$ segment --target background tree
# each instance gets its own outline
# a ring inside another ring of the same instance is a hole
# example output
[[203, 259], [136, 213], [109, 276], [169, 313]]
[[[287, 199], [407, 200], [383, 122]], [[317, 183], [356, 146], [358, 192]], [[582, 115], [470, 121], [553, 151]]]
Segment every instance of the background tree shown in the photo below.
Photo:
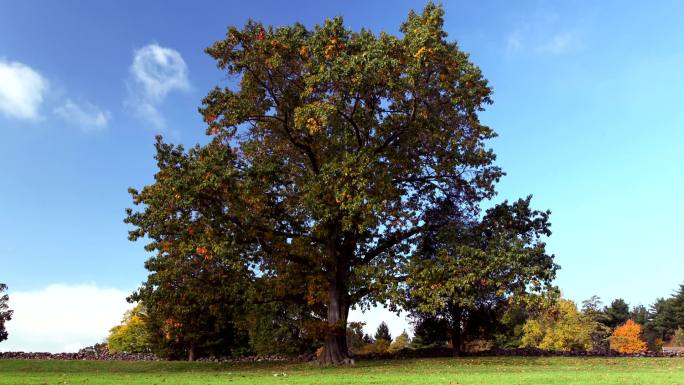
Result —
[[530, 307], [520, 303], [512, 303], [505, 307], [505, 310], [499, 320], [499, 326], [493, 335], [492, 338], [494, 346], [504, 349], [509, 349], [518, 348], [521, 344], [522, 338], [524, 333], [523, 331], [524, 325], [530, 316]]
[[611, 349], [621, 353], [639, 353], [647, 351], [647, 343], [641, 339], [642, 330], [640, 325], [631, 320], [627, 320], [624, 324], [617, 327], [611, 336], [610, 341], [610, 345]]
[[565, 351], [582, 350], [589, 350], [592, 346], [591, 334], [595, 328], [594, 323], [583, 316], [578, 310], [574, 302], [566, 299], [561, 299], [556, 304], [547, 307], [540, 311], [528, 320], [524, 327], [524, 333], [521, 347], [534, 347], [547, 350]]
[[448, 329], [449, 327], [445, 319], [429, 314], [414, 312], [408, 315], [410, 317], [414, 332], [414, 337], [412, 340], [411, 347], [416, 348], [420, 348], [440, 346], [445, 346], [449, 341]]
[[612, 331], [611, 327], [606, 325], [609, 321], [609, 317], [601, 308], [601, 298], [595, 295], [582, 302], [582, 316], [594, 325], [590, 335], [592, 345], [591, 350], [598, 352], [607, 352], [609, 349], [609, 339]]
[[623, 299], [619, 298], [612, 301], [610, 306], [605, 308], [604, 311], [606, 318], [605, 324], [611, 328], [614, 328], [625, 323], [629, 319], [630, 313], [629, 306]]
[[375, 341], [383, 340], [387, 342], [388, 344], [392, 342], [392, 337], [389, 331], [388, 325], [383, 321], [378, 325], [378, 326], [375, 333], [374, 338]]
[[389, 350], [391, 352], [396, 352], [405, 349], [409, 347], [411, 343], [411, 340], [406, 330], [402, 330], [404, 331], [398, 336], [394, 339], [390, 345]]
[[128, 234], [131, 241], [144, 237], [150, 240], [145, 250], [156, 253], [144, 265], [150, 272], [146, 281], [128, 300], [144, 304], [146, 311], [146, 323], [154, 351], [161, 356], [172, 358], [186, 357], [191, 360], [200, 355], [230, 355], [233, 348], [247, 346], [247, 337], [237, 326], [246, 312], [245, 303], [253, 288], [253, 274], [240, 258], [240, 253], [248, 252], [235, 242], [234, 231], [223, 222], [223, 206], [222, 192], [230, 186], [232, 174], [224, 165], [232, 160], [232, 154], [216, 143], [201, 148], [195, 147], [186, 153], [182, 146], [176, 147], [164, 144], [159, 136], [156, 143], [158, 171], [155, 176], [155, 184], [145, 187], [142, 191], [130, 190], [135, 204], [144, 206], [143, 212], [134, 212], [128, 208], [126, 222], [137, 227]]
[[145, 321], [146, 315], [143, 306], [139, 304], [126, 312], [120, 325], [116, 326], [110, 330], [110, 333], [107, 339], [107, 347], [110, 352], [117, 353], [144, 353], [152, 351], [152, 345], [148, 330]]
[[670, 340], [670, 345], [678, 347], [684, 347], [684, 328], [679, 327], [675, 332], [671, 341]]
[[[315, 351], [318, 345], [316, 339], [316, 331], [307, 327], [318, 318], [312, 316], [305, 304], [272, 300], [264, 301], [260, 299], [246, 299], [252, 303], [246, 315], [246, 322], [239, 323], [240, 328], [249, 334], [249, 348], [243, 353], [255, 353], [259, 355], [279, 354], [292, 355]], [[233, 349], [233, 354], [242, 354], [239, 346]]]
[[647, 313], [646, 322], [640, 322], [644, 316], [639, 317], [639, 323], [643, 325], [643, 337], [647, 342], [650, 350], [659, 351], [663, 345], [670, 343], [675, 333], [679, 328], [684, 327], [684, 285], [680, 285], [677, 291], [670, 297], [666, 299], [662, 298], [657, 299], [651, 306]]
[[362, 351], [365, 345], [373, 341], [366, 341], [365, 338], [366, 336], [363, 331], [363, 326], [366, 324], [362, 322], [350, 322], [347, 327], [347, 344], [352, 354], [353, 353], [357, 353]]
[[664, 299], [659, 297], [650, 308], [650, 316], [646, 326], [647, 334], [654, 340], [660, 340], [660, 343], [670, 340], [679, 326], [681, 321], [680, 314], [678, 314], [675, 302], [673, 298]]
[[[200, 246], [217, 256], [230, 254], [222, 249], [240, 242], [242, 265], [267, 276], [306, 283], [305, 297], [311, 306], [323, 305], [325, 334], [320, 363], [347, 363], [346, 325], [349, 308], [353, 305], [367, 306], [392, 299], [405, 277], [403, 268], [413, 256], [412, 244], [420, 233], [440, 226], [429, 213], [446, 202], [466, 210], [475, 210], [480, 201], [494, 196], [494, 184], [503, 174], [493, 163], [496, 155], [484, 145], [496, 133], [478, 120], [478, 113], [490, 102], [491, 91], [480, 71], [454, 43], [446, 41], [442, 8], [429, 3], [421, 14], [411, 12], [401, 27], [401, 37], [345, 29], [341, 18], [331, 19], [310, 31], [300, 24], [272, 29], [251, 21], [243, 29], [229, 28], [227, 37], [206, 50], [229, 75], [240, 79], [238, 88], [216, 88], [207, 95], [201, 110], [213, 138], [211, 147], [223, 148], [226, 158], [221, 169], [207, 170], [211, 181], [217, 180], [212, 174], [228, 176], [229, 181], [204, 196], [210, 201], [217, 195], [222, 205], [215, 237]], [[206, 207], [195, 205], [185, 222], [205, 215]], [[183, 257], [198, 259], [205, 253], [193, 252], [189, 247]], [[163, 181], [158, 178], [148, 191], [162, 188]], [[163, 207], [174, 201], [171, 195]], [[142, 224], [141, 236], [148, 231]]]
[[417, 250], [420, 257], [413, 260], [408, 269], [406, 308], [410, 309], [416, 318], [435, 317], [443, 320], [455, 355], [459, 354], [464, 340], [479, 338], [488, 338], [498, 329], [502, 328], [501, 320], [508, 306], [515, 302], [539, 298], [535, 295], [552, 289], [551, 283], [558, 267], [553, 262], [553, 256], [547, 254], [542, 237], [550, 235], [548, 212], [537, 211], [530, 208], [531, 196], [511, 204], [504, 202], [488, 210], [481, 220], [463, 214], [459, 208], [446, 203], [431, 213], [435, 221], [443, 221], [444, 225], [437, 229], [423, 232]]
[[648, 321], [649, 317], [648, 309], [642, 305], [638, 305], [633, 307], [629, 315], [629, 319], [631, 319], [642, 326], [645, 326]]
[[7, 285], [0, 282], [0, 343], [8, 338], [8, 332], [6, 331], [5, 324], [6, 322], [11, 320], [12, 318], [13, 311], [9, 309], [8, 302], [10, 297], [6, 294], [2, 294], [7, 290]]

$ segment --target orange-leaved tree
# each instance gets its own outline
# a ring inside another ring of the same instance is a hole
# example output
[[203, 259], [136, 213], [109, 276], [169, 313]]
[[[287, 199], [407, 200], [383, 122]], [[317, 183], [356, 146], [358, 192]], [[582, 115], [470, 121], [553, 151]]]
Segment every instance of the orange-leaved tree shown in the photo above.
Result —
[[627, 320], [623, 325], [617, 327], [612, 334], [610, 340], [610, 345], [611, 349], [621, 353], [639, 353], [647, 351], [647, 343], [641, 339], [642, 329], [640, 325], [631, 320]]

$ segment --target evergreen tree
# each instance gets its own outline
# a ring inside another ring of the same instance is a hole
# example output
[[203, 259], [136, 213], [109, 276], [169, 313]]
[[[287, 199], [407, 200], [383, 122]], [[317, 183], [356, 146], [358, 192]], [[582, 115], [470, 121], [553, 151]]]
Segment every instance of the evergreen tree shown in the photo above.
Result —
[[388, 325], [383, 321], [378, 325], [378, 326], [374, 337], [375, 341], [383, 340], [387, 342], [388, 344], [392, 342], [392, 337], [389, 331]]
[[630, 313], [629, 306], [623, 299], [619, 298], [611, 302], [610, 306], [605, 308], [604, 311], [606, 318], [605, 324], [611, 328], [614, 328], [625, 323], [629, 319]]
[[649, 315], [648, 311], [646, 307], [642, 305], [637, 305], [630, 311], [629, 318], [633, 320], [637, 323], [643, 326], [647, 325]]

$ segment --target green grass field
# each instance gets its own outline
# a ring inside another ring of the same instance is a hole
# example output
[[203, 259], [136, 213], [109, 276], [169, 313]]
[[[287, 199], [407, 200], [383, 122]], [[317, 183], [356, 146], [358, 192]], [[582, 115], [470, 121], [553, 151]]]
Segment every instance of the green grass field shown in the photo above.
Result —
[[359, 362], [353, 367], [314, 368], [306, 364], [228, 364], [169, 362], [123, 362], [0, 360], [0, 385], [39, 384], [147, 384], [151, 385], [184, 384], [391, 384], [456, 384], [460, 385], [477, 384], [497, 385], [534, 384], [571, 384], [575, 385], [590, 384], [604, 385], [611, 384], [632, 384], [637, 385], [654, 384], [684, 384], [684, 358], [525, 358], [521, 357], [503, 358], [459, 358], [421, 359]]

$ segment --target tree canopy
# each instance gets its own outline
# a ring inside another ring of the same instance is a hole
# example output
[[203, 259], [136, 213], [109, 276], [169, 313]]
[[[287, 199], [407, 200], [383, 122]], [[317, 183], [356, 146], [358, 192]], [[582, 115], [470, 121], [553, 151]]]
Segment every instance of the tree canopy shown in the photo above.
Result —
[[[455, 354], [459, 354], [464, 338], [487, 337], [497, 329], [508, 306], [514, 301], [536, 300], [548, 290], [552, 289], [551, 283], [557, 269], [552, 256], [547, 254], [542, 237], [550, 235], [548, 217], [550, 213], [532, 210], [530, 206], [531, 197], [510, 204], [505, 202], [488, 209], [482, 219], [469, 217], [452, 206], [432, 214], [442, 217], [445, 225], [436, 230], [422, 232], [418, 245], [418, 258], [414, 258], [409, 265], [409, 274], [405, 307], [413, 312], [413, 318], [434, 318], [443, 320]], [[440, 322], [432, 322], [436, 327]]]
[[614, 328], [625, 323], [630, 317], [629, 305], [622, 299], [620, 298], [612, 301], [610, 306], [605, 308], [604, 312], [607, 318], [605, 322], [608, 327]]
[[[477, 117], [491, 101], [491, 90], [480, 70], [454, 42], [448, 41], [443, 26], [443, 9], [430, 3], [420, 13], [410, 12], [398, 35], [348, 30], [338, 16], [310, 29], [300, 24], [274, 28], [250, 20], [243, 28], [230, 27], [226, 36], [206, 50], [235, 83], [211, 90], [200, 107], [211, 143], [188, 151], [157, 142], [159, 169], [153, 184], [131, 194], [142, 211], [129, 211], [127, 221], [135, 226], [130, 238], [148, 237], [152, 241], [146, 248], [157, 253], [146, 265], [154, 273], [133, 299], [165, 298], [172, 308], [162, 318], [191, 352], [199, 322], [218, 322], [216, 314], [235, 314], [242, 295], [260, 287], [252, 301], [284, 300], [302, 307], [302, 317], [318, 321], [324, 347], [319, 361], [324, 364], [349, 362], [346, 334], [348, 310], [353, 306], [367, 307], [378, 302], [401, 306], [408, 281], [423, 258], [424, 248], [416, 247], [427, 234], [443, 234], [446, 227], [460, 232], [461, 218], [478, 218], [481, 202], [496, 195], [494, 186], [503, 174], [486, 142], [497, 135]], [[505, 229], [507, 225], [496, 220], [517, 222], [509, 229], [484, 238], [492, 247], [472, 247], [484, 265], [492, 267], [494, 261], [525, 265], [526, 273], [512, 272], [505, 293], [511, 293], [516, 285], [539, 287], [556, 269], [537, 242], [526, 239], [547, 232], [546, 214], [528, 209], [529, 201], [501, 208], [484, 227]], [[200, 276], [222, 289], [214, 293], [201, 292]], [[507, 242], [508, 259], [493, 253], [496, 242]], [[508, 273], [491, 270], [485, 279], [497, 285], [497, 277]], [[533, 270], [540, 273], [539, 282], [530, 279]], [[535, 229], [515, 231], [514, 226], [530, 226]], [[226, 305], [222, 310], [211, 308], [212, 302]], [[222, 303], [208, 297], [226, 295]], [[540, 267], [532, 267], [530, 258], [537, 258]], [[482, 272], [471, 270], [466, 278]], [[203, 317], [190, 317], [201, 310]]]
[[631, 320], [627, 320], [623, 325], [616, 327], [610, 338], [610, 347], [614, 350], [623, 353], [639, 353], [647, 351], [647, 343], [641, 339], [642, 329], [640, 325]]
[[524, 334], [522, 340], [522, 346], [526, 346], [549, 350], [567, 351], [578, 350], [589, 350], [592, 346], [591, 336], [596, 326], [593, 321], [579, 312], [575, 303], [566, 299], [560, 299], [557, 303], [543, 309], [528, 320], [524, 326]]

